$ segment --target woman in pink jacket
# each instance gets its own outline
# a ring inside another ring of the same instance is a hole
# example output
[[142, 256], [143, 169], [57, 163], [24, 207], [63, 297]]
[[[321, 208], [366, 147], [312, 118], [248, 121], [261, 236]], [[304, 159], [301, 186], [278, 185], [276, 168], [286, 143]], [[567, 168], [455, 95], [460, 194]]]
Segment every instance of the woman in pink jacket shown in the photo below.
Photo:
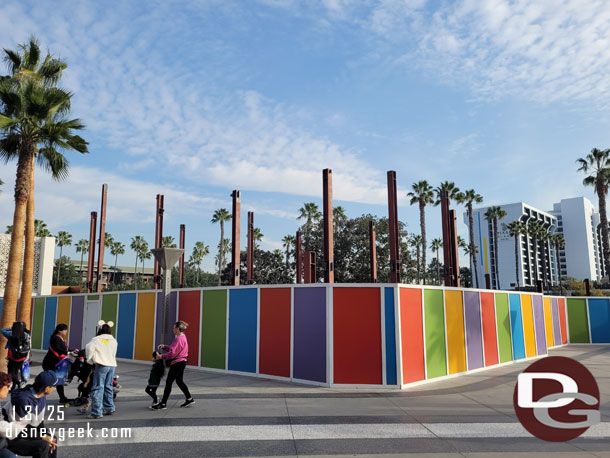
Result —
[[162, 354], [157, 354], [157, 359], [171, 360], [170, 367], [167, 377], [162, 401], [152, 407], [153, 410], [158, 410], [167, 409], [166, 404], [171, 393], [173, 382], [175, 381], [185, 396], [186, 400], [180, 407], [188, 407], [195, 403], [186, 385], [183, 380], [184, 371], [187, 363], [188, 351], [188, 343], [184, 333], [188, 326], [187, 322], [181, 321], [177, 321], [174, 326], [173, 331], [176, 337], [170, 346], [162, 345], [158, 346], [159, 351], [166, 352]]

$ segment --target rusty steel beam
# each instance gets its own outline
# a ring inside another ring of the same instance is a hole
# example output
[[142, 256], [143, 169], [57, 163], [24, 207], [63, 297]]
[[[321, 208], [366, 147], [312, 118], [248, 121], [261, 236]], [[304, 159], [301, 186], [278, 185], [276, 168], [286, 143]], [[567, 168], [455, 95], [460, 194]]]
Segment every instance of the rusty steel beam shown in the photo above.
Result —
[[93, 292], [94, 269], [95, 259], [96, 234], [97, 222], [97, 212], [91, 212], [90, 230], [89, 249], [88, 257], [87, 280], [87, 292], [89, 293]]
[[248, 243], [247, 250], [247, 284], [254, 284], [254, 219], [254, 212], [248, 212], [247, 219], [248, 218], [247, 225], [248, 223], [247, 242]]
[[241, 195], [239, 190], [234, 190], [231, 195], [232, 197], [232, 255], [231, 259], [232, 267], [232, 279], [231, 284], [237, 286], [240, 284], [240, 221], [241, 199]]
[[324, 241], [324, 277], [325, 283], [334, 283], [334, 251], [333, 228], [333, 212], [332, 189], [332, 169], [323, 169], [323, 219]]
[[396, 175], [396, 171], [388, 171], [387, 174], [388, 199], [389, 219], [389, 231], [390, 253], [390, 283], [400, 283], [401, 279], [401, 265], [399, 245], [399, 230], [397, 208], [397, 198]]
[[[163, 230], [164, 197], [164, 195], [157, 194], [156, 199], [156, 215], [155, 238], [155, 248], [158, 249], [162, 248]], [[161, 285], [161, 270], [158, 262], [155, 258], [154, 265], [154, 270], [153, 279], [154, 289], [160, 289]]]
[[442, 236], [443, 240], [443, 248], [444, 280], [444, 286], [453, 286], [453, 277], [452, 258], [453, 256], [452, 243], [453, 245], [450, 226], [449, 202], [448, 193], [445, 191], [441, 191], [440, 197], [441, 203]]
[[[184, 253], [182, 253], [179, 262], [178, 280], [179, 288], [184, 288]], [[179, 248], [185, 250], [185, 224], [181, 224], [180, 227], [179, 244]]]
[[296, 278], [296, 283], [300, 285], [303, 281], [302, 266], [303, 266], [302, 262], [302, 235], [300, 230], [296, 232], [295, 249]]
[[370, 266], [371, 274], [370, 278], [372, 283], [378, 282], [377, 265], [376, 240], [375, 222], [372, 219], [369, 223], [369, 240], [370, 262]]
[[456, 287], [460, 287], [461, 280], [460, 279], [459, 258], [457, 232], [457, 212], [454, 210], [450, 210], [450, 227], [451, 231], [452, 269], [454, 273], [452, 286]]
[[97, 266], [96, 289], [98, 293], [102, 291], [102, 286], [101, 282], [103, 274], [103, 265], [105, 246], [105, 233], [106, 215], [107, 197], [108, 185], [103, 183], [102, 190], [101, 204], [100, 219], [100, 227], [98, 261]]
[[304, 254], [304, 272], [305, 276], [304, 283], [307, 284], [316, 283], [316, 256], [315, 252], [311, 251], [306, 251]]

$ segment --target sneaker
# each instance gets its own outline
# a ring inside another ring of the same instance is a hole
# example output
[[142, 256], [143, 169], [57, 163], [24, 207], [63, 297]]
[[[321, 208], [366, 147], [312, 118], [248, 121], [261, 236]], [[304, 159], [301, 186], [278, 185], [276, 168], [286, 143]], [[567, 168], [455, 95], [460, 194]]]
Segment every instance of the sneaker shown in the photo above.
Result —
[[91, 414], [87, 417], [90, 419], [99, 419], [103, 417], [103, 415], [97, 415]]
[[191, 397], [192, 398], [188, 399], [182, 404], [179, 406], [183, 408], [188, 407], [195, 403], [195, 400]]
[[166, 404], [162, 403], [157, 403], [159, 404], [156, 404], [151, 407], [153, 411], [154, 410], [162, 410], [167, 409], [167, 408]]
[[77, 409], [78, 412], [82, 414], [84, 414], [88, 412], [88, 409], [85, 407], [81, 407]]
[[104, 415], [110, 416], [114, 415], [115, 411], [104, 411], [103, 414]]

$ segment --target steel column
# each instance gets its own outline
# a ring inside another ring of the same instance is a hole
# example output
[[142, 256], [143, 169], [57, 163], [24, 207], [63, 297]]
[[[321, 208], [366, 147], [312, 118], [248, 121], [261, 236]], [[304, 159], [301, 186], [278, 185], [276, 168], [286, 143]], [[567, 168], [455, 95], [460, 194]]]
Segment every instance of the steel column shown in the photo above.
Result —
[[248, 243], [247, 250], [247, 284], [254, 284], [254, 269], [253, 265], [254, 261], [254, 216], [253, 212], [248, 212], [247, 216], [248, 220], [247, 225], [248, 223], [247, 242]]
[[102, 190], [101, 205], [100, 220], [100, 224], [99, 247], [97, 268], [96, 287], [98, 293], [102, 291], [102, 286], [101, 282], [103, 274], [103, 266], [105, 246], [105, 231], [106, 215], [107, 197], [108, 185], [103, 183]]
[[296, 232], [296, 236], [295, 245], [296, 243], [295, 252], [296, 276], [296, 283], [300, 285], [303, 281], [302, 265], [303, 261], [302, 256], [302, 235], [300, 230]]
[[323, 169], [323, 219], [324, 241], [324, 261], [325, 283], [334, 283], [334, 255], [333, 224], [332, 182], [332, 169]]
[[399, 230], [397, 210], [397, 199], [396, 176], [396, 171], [388, 171], [387, 174], [388, 199], [389, 219], [389, 231], [390, 253], [390, 283], [400, 283], [401, 279], [401, 265], [399, 245]]
[[97, 222], [97, 212], [91, 212], [90, 230], [89, 249], [88, 257], [87, 280], [87, 292], [89, 293], [93, 292], [94, 269], [95, 259], [96, 234]]
[[240, 284], [240, 220], [241, 198], [240, 190], [234, 190], [231, 195], [232, 197], [232, 255], [231, 259], [232, 267], [232, 277], [231, 284], [236, 286]]
[[[184, 254], [183, 252], [179, 260], [179, 265], [178, 280], [179, 288], [184, 288]], [[183, 250], [185, 249], [185, 224], [180, 224], [179, 248]]]
[[452, 286], [456, 287], [460, 287], [460, 277], [459, 258], [457, 236], [457, 214], [455, 210], [450, 210], [449, 213], [450, 230], [451, 244], [451, 253], [452, 269], [454, 273], [453, 278], [453, 282]]
[[442, 190], [440, 195], [441, 207], [442, 233], [443, 242], [444, 286], [453, 286], [452, 251], [452, 241], [450, 225], [449, 204], [448, 193]]
[[316, 256], [315, 252], [311, 251], [306, 251], [304, 255], [304, 269], [305, 279], [304, 283], [309, 284], [316, 283]]
[[[162, 248], [163, 230], [164, 197], [164, 195], [157, 194], [156, 199], [156, 215], [155, 238], [155, 248], [158, 249]], [[160, 289], [161, 285], [161, 270], [158, 262], [155, 258], [154, 265], [154, 270], [153, 279], [154, 289]]]
[[372, 283], [376, 283], [378, 280], [377, 270], [376, 237], [375, 224], [372, 219], [369, 223], [369, 242], [370, 264], [371, 275], [370, 278]]

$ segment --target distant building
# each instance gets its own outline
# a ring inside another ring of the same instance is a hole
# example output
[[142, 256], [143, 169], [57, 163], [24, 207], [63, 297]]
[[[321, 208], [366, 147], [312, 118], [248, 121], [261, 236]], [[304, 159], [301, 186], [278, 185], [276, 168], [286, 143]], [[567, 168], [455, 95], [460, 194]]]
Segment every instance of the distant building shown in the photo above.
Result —
[[[52, 283], [54, 259], [55, 241], [55, 237], [46, 237], [42, 238], [36, 237], [34, 244], [35, 249], [34, 260], [34, 272], [33, 279], [32, 294], [37, 296], [42, 295], [50, 295], [52, 290]], [[4, 296], [6, 278], [11, 240], [11, 234], [0, 234], [0, 296]]]
[[[102, 287], [106, 287], [109, 283], [122, 284], [133, 284], [135, 276], [134, 273], [134, 266], [117, 266], [115, 271], [114, 265], [108, 265], [104, 264], [101, 279]], [[85, 284], [87, 280], [88, 260], [83, 260], [81, 271], [81, 263], [80, 259], [76, 260], [72, 259], [71, 262], [75, 267], [80, 276], [81, 282]], [[145, 267], [143, 273], [141, 265], [137, 267], [137, 275], [146, 283], [152, 282], [154, 273], [153, 261], [150, 261], [151, 267]], [[97, 268], [97, 263], [95, 263], [93, 268]]]

